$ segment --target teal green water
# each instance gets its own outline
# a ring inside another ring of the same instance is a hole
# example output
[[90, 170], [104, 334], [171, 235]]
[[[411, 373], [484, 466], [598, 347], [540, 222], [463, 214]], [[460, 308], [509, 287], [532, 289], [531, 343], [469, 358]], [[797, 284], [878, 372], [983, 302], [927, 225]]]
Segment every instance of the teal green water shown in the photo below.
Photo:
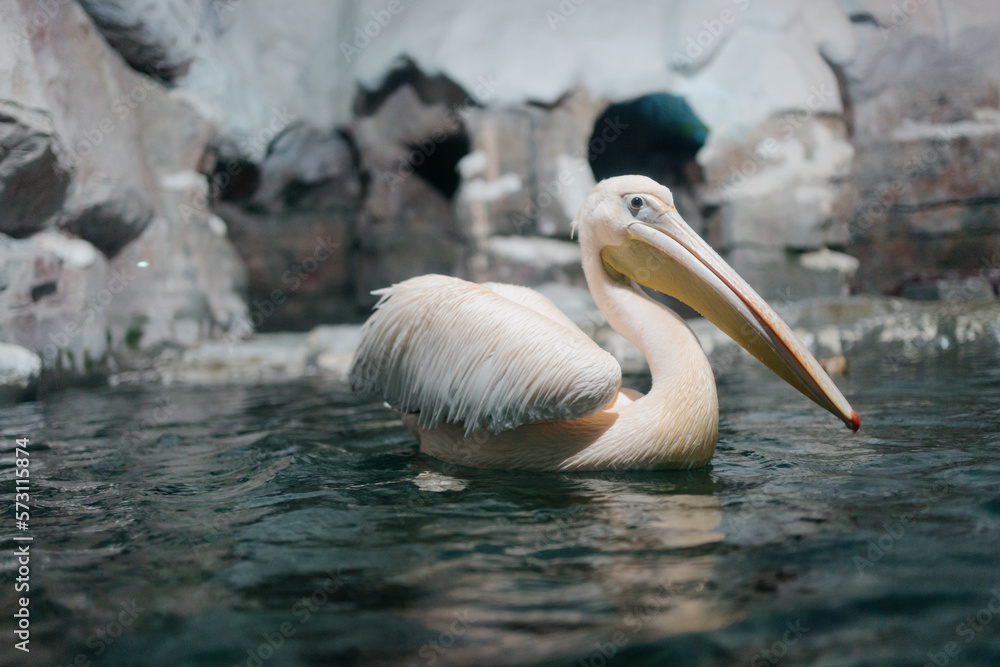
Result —
[[[530, 474], [459, 469], [423, 456], [389, 411], [335, 387], [309, 384], [241, 388], [129, 387], [72, 390], [0, 411], [4, 504], [0, 561], [0, 662], [5, 665], [295, 666], [318, 665], [860, 665], [1000, 665], [1000, 361], [995, 354], [950, 351], [912, 361], [896, 354], [852, 360], [851, 374], [839, 382], [864, 423], [857, 436], [751, 361], [739, 361], [720, 381], [722, 424], [718, 451], [710, 468], [680, 473]], [[30, 437], [31, 489], [30, 656], [13, 649], [12, 616], [17, 604], [13, 506], [14, 438]]]

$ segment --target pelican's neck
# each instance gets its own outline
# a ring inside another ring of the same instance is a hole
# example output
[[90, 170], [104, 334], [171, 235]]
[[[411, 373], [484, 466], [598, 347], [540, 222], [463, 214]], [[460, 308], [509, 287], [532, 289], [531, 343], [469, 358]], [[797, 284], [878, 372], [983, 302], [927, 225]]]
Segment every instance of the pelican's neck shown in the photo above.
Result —
[[648, 395], [671, 395], [683, 384], [709, 382], [714, 396], [714, 377], [707, 359], [696, 336], [687, 324], [673, 311], [650, 298], [633, 281], [619, 282], [609, 277], [599, 253], [584, 253], [583, 265], [588, 285], [597, 306], [605, 316], [612, 328], [638, 347], [649, 364], [653, 384]]
[[716, 444], [718, 429], [718, 403], [714, 378], [709, 362], [692, 330], [676, 313], [649, 297], [633, 282], [619, 282], [609, 277], [598, 252], [584, 252], [584, 268], [589, 287], [596, 303], [612, 327], [638, 347], [648, 362], [652, 378], [652, 387], [645, 396], [622, 408], [620, 412], [621, 436], [610, 448], [599, 453], [608, 456], [613, 465], [626, 460], [630, 466], [667, 467], [702, 466], [710, 460]]

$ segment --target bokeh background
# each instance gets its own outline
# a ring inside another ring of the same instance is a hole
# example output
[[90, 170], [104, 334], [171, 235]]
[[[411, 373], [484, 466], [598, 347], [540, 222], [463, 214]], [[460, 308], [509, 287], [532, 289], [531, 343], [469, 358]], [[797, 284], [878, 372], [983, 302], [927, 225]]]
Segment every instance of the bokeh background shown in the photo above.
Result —
[[[0, 340], [8, 376], [14, 395], [127, 372], [156, 372], [206, 341], [225, 341], [227, 350], [260, 332], [308, 331], [319, 325], [362, 321], [375, 301], [370, 291], [428, 271], [538, 286], [584, 324], [599, 318], [588, 303], [570, 222], [585, 195], [599, 178], [625, 173], [645, 173], [671, 186], [683, 214], [764, 297], [780, 306], [853, 294], [953, 301], [995, 301], [1000, 278], [1000, 42], [1000, 4], [986, 0], [675, 0], [666, 2], [577, 0], [525, 3], [300, 0], [282, 4], [237, 0], [1, 0], [0, 13]], [[334, 329], [312, 348], [343, 355], [353, 347], [353, 329]], [[906, 307], [885, 300], [854, 317]]]

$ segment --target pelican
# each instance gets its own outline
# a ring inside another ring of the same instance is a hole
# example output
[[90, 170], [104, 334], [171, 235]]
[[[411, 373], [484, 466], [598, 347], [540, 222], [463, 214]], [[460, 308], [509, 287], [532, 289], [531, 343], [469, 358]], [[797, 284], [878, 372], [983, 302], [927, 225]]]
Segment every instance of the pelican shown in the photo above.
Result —
[[612, 327], [639, 348], [648, 362], [653, 382], [647, 395], [621, 387], [621, 367], [543, 295], [524, 287], [493, 283], [477, 284], [447, 276], [429, 275], [409, 279], [377, 292], [381, 297], [365, 326], [349, 375], [354, 390], [377, 394], [402, 414], [405, 425], [419, 438], [421, 451], [450, 463], [496, 469], [583, 471], [694, 468], [708, 464], [717, 444], [719, 416], [714, 374], [697, 338], [681, 317], [643, 292], [640, 284], [676, 298], [694, 308], [792, 386], [843, 421], [856, 433], [860, 418], [810, 352], [771, 307], [679, 216], [669, 189], [644, 176], [618, 176], [600, 181], [585, 200], [574, 223], [579, 239], [585, 276], [594, 301]]

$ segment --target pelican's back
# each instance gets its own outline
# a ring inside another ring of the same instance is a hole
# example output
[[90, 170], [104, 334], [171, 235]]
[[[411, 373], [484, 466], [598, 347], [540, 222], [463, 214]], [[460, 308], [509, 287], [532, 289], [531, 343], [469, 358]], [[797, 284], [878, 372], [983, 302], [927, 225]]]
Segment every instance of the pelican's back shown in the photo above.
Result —
[[578, 419], [601, 410], [616, 398], [621, 382], [621, 370], [616, 360], [564, 317], [560, 320], [556, 306], [535, 291], [508, 286], [489, 287], [446, 276], [427, 275], [402, 282], [380, 292], [381, 298], [363, 329], [362, 339], [349, 376], [353, 389], [374, 393], [402, 412], [418, 414], [418, 425], [429, 429], [445, 423], [464, 424], [466, 435], [482, 427], [498, 433], [527, 423]]

